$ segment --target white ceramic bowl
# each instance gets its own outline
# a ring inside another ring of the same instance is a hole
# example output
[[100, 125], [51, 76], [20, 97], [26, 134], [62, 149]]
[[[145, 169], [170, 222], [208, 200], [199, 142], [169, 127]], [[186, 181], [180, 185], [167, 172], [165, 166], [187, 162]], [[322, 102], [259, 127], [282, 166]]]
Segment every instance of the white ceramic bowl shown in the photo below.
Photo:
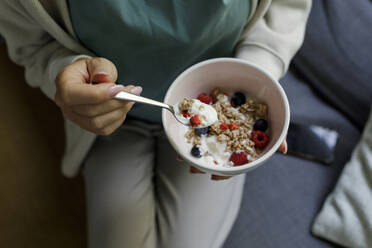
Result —
[[288, 101], [285, 93], [280, 84], [267, 73], [258, 67], [239, 59], [229, 58], [218, 58], [201, 62], [192, 66], [177, 77], [168, 90], [164, 100], [168, 104], [174, 105], [185, 97], [195, 98], [201, 93], [207, 93], [217, 87], [229, 92], [233, 92], [240, 91], [252, 96], [268, 105], [268, 120], [269, 126], [268, 133], [270, 140], [258, 159], [244, 165], [231, 167], [224, 167], [207, 163], [202, 159], [194, 158], [190, 153], [190, 147], [186, 144], [186, 140], [184, 136], [183, 127], [167, 110], [163, 110], [162, 115], [163, 126], [166, 134], [171, 144], [183, 159], [201, 170], [210, 173], [220, 175], [234, 175], [247, 172], [261, 165], [275, 153], [284, 139], [288, 129], [290, 117], [290, 113]]

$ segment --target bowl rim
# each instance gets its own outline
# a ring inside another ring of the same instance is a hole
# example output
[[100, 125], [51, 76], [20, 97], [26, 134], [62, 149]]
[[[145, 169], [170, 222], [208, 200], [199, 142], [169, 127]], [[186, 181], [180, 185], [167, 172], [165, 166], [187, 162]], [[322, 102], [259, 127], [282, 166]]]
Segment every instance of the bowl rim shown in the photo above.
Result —
[[[195, 64], [190, 67], [184, 71], [173, 81], [171, 85], [168, 89], [164, 99], [165, 104], [170, 96], [170, 92], [181, 82], [184, 77], [193, 71], [200, 67], [215, 63], [226, 62], [230, 62], [247, 65], [254, 68], [269, 78], [279, 92], [282, 101], [284, 105], [284, 112], [285, 116], [284, 121], [284, 125], [281, 131], [281, 133], [278, 139], [275, 143], [264, 155], [257, 159], [244, 165], [238, 166], [229, 167], [206, 165], [197, 164], [195, 165], [199, 167], [214, 171], [221, 172], [231, 172], [246, 171], [257, 166], [265, 161], [271, 157], [278, 149], [280, 145], [284, 140], [288, 130], [290, 119], [290, 112], [288, 100], [283, 88], [282, 87], [279, 82], [263, 69], [249, 62], [242, 59], [225, 57], [210, 59]], [[167, 137], [169, 141], [174, 148], [177, 147], [176, 143], [172, 137], [169, 132], [165, 127], [165, 113], [169, 110], [163, 109], [162, 112], [162, 124]], [[191, 164], [195, 164], [186, 157], [180, 153], [179, 155]]]

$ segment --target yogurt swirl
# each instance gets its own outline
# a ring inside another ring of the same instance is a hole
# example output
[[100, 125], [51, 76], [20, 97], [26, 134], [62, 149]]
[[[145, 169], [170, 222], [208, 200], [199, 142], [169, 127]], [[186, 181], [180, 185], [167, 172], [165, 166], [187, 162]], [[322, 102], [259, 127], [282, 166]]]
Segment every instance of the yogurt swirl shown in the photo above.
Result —
[[[204, 103], [196, 99], [186, 98], [180, 102], [175, 106], [177, 106], [175, 110], [178, 119], [187, 124], [191, 123], [192, 126], [200, 128], [209, 126], [213, 124], [218, 121], [218, 116], [216, 110], [210, 105]], [[193, 121], [197, 118], [197, 122]]]

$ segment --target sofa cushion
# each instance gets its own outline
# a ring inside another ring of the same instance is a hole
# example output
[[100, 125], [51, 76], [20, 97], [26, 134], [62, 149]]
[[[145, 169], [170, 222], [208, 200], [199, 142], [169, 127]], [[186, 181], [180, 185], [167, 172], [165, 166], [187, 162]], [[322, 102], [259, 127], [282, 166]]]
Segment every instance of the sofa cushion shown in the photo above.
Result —
[[372, 5], [370, 0], [345, 1], [333, 0], [324, 1], [322, 0], [314, 0], [312, 9], [307, 28], [305, 40], [303, 46], [293, 61], [294, 67], [301, 72], [307, 83], [316, 89], [320, 94], [348, 117], [361, 129], [362, 129], [368, 117], [370, 106], [372, 102], [372, 82], [371, 84], [372, 72], [371, 68], [372, 60], [371, 46], [372, 42], [372, 34], [371, 30], [372, 22]]

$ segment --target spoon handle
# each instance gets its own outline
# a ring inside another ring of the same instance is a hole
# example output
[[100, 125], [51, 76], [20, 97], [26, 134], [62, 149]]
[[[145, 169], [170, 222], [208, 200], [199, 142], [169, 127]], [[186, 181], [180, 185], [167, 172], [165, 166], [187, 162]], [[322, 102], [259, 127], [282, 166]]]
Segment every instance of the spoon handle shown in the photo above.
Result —
[[157, 101], [147, 98], [130, 93], [124, 91], [120, 91], [114, 98], [114, 99], [121, 100], [123, 100], [135, 102], [146, 104], [163, 108], [170, 110], [173, 114], [173, 109], [170, 105]]

